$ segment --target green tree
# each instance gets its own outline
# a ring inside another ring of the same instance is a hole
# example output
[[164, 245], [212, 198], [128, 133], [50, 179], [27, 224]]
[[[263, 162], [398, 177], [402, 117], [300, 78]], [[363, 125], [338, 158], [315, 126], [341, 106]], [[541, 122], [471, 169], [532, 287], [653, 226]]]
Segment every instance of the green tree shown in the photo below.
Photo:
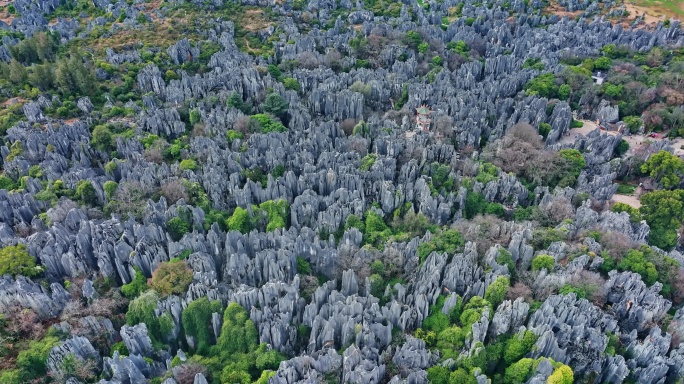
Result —
[[594, 69], [603, 71], [608, 70], [611, 68], [612, 64], [612, 60], [610, 58], [603, 56], [605, 57], [600, 57], [595, 60], [594, 63]]
[[529, 376], [532, 371], [532, 367], [536, 360], [529, 358], [523, 358], [518, 361], [513, 363], [505, 370], [505, 374], [504, 378], [506, 383], [515, 384], [521, 384], [527, 381]]
[[540, 254], [534, 258], [531, 263], [531, 267], [533, 271], [537, 271], [545, 268], [548, 272], [552, 271], [555, 264], [555, 260], [552, 256], [544, 254]]
[[503, 276], [499, 276], [486, 290], [484, 299], [490, 302], [494, 310], [506, 298], [506, 294], [510, 285], [510, 281], [508, 277]]
[[622, 94], [623, 90], [623, 85], [618, 85], [607, 83], [605, 83], [603, 87], [604, 94], [613, 98], [616, 99], [620, 98]]
[[75, 191], [75, 197], [82, 201], [84, 203], [93, 206], [98, 203], [97, 194], [95, 189], [90, 180], [82, 180], [77, 183]]
[[94, 87], [95, 82], [95, 78], [93, 73], [84, 63], [83, 57], [75, 50], [71, 50], [69, 59], [58, 60], [55, 75], [56, 83], [60, 90], [63, 96], [84, 95], [90, 95], [98, 87]]
[[288, 108], [288, 103], [284, 98], [279, 95], [275, 93], [270, 93], [272, 94], [267, 95], [262, 105], [264, 111], [278, 117], [284, 116], [287, 112]]
[[418, 32], [414, 31], [408, 31], [405, 36], [403, 40], [405, 44], [412, 48], [417, 48], [422, 41], [422, 38]]
[[513, 336], [507, 343], [503, 354], [505, 365], [509, 365], [519, 360], [532, 350], [532, 348], [537, 339], [536, 335], [527, 329], [521, 336], [519, 335]]
[[449, 369], [440, 365], [436, 365], [431, 367], [427, 369], [428, 377], [428, 381], [432, 384], [451, 384], [450, 377], [451, 373]]
[[464, 215], [466, 219], [472, 219], [477, 215], [485, 212], [488, 204], [484, 195], [480, 193], [474, 192], [469, 191], [466, 196]]
[[640, 199], [642, 205], [639, 210], [644, 218], [650, 226], [649, 243], [663, 249], [671, 249], [676, 244], [677, 238], [677, 230], [684, 220], [684, 190], [675, 190], [671, 191], [661, 190], [651, 192], [643, 195]]
[[195, 170], [197, 167], [197, 163], [195, 160], [191, 159], [185, 159], [180, 162], [179, 166], [181, 170]]
[[247, 311], [237, 303], [230, 303], [224, 311], [223, 322], [220, 335], [217, 341], [215, 354], [222, 356], [229, 356], [236, 353], [248, 353], [257, 349], [258, 333], [254, 324], [249, 318]]
[[545, 73], [547, 74], [542, 74], [535, 78], [530, 80], [524, 87], [528, 94], [537, 94], [543, 97], [552, 98], [557, 96], [557, 87], [555, 84], [555, 78], [554, 74], [550, 73]]
[[205, 297], [191, 302], [182, 312], [181, 321], [186, 335], [196, 338], [196, 346], [195, 353], [202, 355], [207, 355], [210, 351], [212, 340], [212, 334], [211, 321], [212, 313], [220, 313], [222, 309], [220, 302], [216, 301], [211, 302]]
[[141, 323], [145, 323], [147, 327], [150, 336], [153, 341], [162, 342], [170, 333], [173, 328], [173, 321], [167, 313], [156, 317], [155, 312], [159, 298], [158, 293], [153, 290], [147, 290], [130, 302], [126, 315], [126, 323], [129, 325], [135, 325]]
[[626, 116], [623, 118], [623, 122], [627, 125], [627, 127], [632, 134], [636, 134], [639, 130], [641, 127], [643, 123], [640, 117], [636, 116]]
[[647, 174], [666, 189], [673, 189], [680, 185], [681, 180], [684, 175], [684, 161], [677, 156], [661, 149], [657, 154], [652, 155], [641, 167], [641, 171], [646, 174]]
[[651, 285], [655, 283], [658, 277], [658, 273], [655, 266], [652, 262], [648, 261], [643, 252], [631, 248], [620, 261], [617, 266], [618, 270], [623, 271], [631, 271], [640, 275], [646, 284]]
[[550, 124], [546, 123], [540, 123], [539, 128], [539, 134], [546, 138], [550, 132], [552, 128], [552, 127]]
[[563, 100], [567, 100], [570, 95], [571, 91], [571, 87], [567, 84], [563, 84], [559, 87], [558, 91], [558, 95], [559, 99]]
[[167, 221], [166, 226], [167, 231], [171, 237], [173, 241], [179, 241], [184, 235], [190, 231], [191, 226], [189, 222], [180, 217], [174, 217]]
[[574, 374], [572, 370], [569, 366], [563, 364], [559, 367], [555, 369], [553, 373], [548, 377], [547, 382], [549, 384], [570, 384], [574, 383]]
[[365, 222], [365, 230], [364, 237], [366, 242], [375, 246], [378, 247], [382, 246], [392, 234], [392, 232], [379, 214], [372, 210], [367, 212]]
[[51, 89], [55, 86], [54, 68], [52, 64], [47, 63], [45, 64], [37, 64], [32, 67], [32, 71], [28, 76], [28, 80], [31, 85], [38, 88], [42, 91], [46, 91]]
[[20, 62], [16, 60], [11, 60], [9, 67], [9, 80], [15, 85], [20, 86], [26, 83], [28, 78], [28, 74], [26, 69]]
[[94, 147], [104, 151], [108, 151], [111, 150], [112, 142], [112, 133], [107, 125], [98, 125], [93, 129], [92, 134], [91, 145]]
[[42, 270], [36, 267], [34, 258], [29, 255], [24, 244], [17, 244], [19, 245], [9, 246], [0, 249], [0, 276], [7, 274], [14, 276], [18, 275], [22, 275], [30, 277], [39, 274]]
[[233, 230], [238, 231], [245, 234], [253, 229], [251, 217], [248, 210], [238, 207], [237, 207], [231, 216], [227, 221], [226, 224], [229, 230]]
[[22, 382], [30, 382], [34, 379], [46, 375], [47, 371], [47, 362], [50, 350], [60, 342], [55, 336], [48, 336], [40, 340], [34, 340], [29, 343], [28, 348], [20, 352], [17, 357], [16, 365], [21, 371]]
[[110, 180], [107, 180], [103, 185], [103, 189], [105, 192], [108, 199], [112, 198], [118, 186], [119, 185], [115, 182]]
[[230, 96], [227, 101], [227, 105], [230, 107], [236, 108], [246, 114], [248, 114], [250, 109], [244, 102], [242, 98], [237, 92], [233, 92]]

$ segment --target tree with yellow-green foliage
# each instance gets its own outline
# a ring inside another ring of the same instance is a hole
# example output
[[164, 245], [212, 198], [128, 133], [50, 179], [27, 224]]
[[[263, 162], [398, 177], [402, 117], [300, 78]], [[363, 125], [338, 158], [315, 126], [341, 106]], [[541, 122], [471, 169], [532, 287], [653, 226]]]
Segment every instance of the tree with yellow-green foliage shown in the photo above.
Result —
[[684, 175], [684, 161], [677, 156], [663, 150], [652, 156], [641, 166], [641, 171], [652, 178], [666, 189], [672, 189], [678, 187]]
[[0, 276], [7, 274], [14, 276], [18, 275], [22, 275], [30, 277], [38, 274], [42, 272], [42, 267], [36, 267], [34, 258], [29, 255], [24, 244], [19, 244], [14, 246], [8, 246], [0, 249]]
[[556, 368], [552, 374], [548, 377], [547, 382], [549, 384], [572, 384], [574, 381], [574, 374], [572, 370], [569, 366], [565, 365], [561, 365], [560, 367]]

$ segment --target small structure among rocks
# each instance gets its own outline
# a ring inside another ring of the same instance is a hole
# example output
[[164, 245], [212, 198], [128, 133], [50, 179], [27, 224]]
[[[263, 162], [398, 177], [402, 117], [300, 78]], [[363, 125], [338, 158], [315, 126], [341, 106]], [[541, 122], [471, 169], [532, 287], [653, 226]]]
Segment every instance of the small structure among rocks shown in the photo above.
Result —
[[420, 130], [428, 133], [431, 121], [430, 116], [432, 112], [429, 107], [425, 105], [421, 105], [420, 107], [416, 109], [417, 116], [416, 117], [416, 129]]

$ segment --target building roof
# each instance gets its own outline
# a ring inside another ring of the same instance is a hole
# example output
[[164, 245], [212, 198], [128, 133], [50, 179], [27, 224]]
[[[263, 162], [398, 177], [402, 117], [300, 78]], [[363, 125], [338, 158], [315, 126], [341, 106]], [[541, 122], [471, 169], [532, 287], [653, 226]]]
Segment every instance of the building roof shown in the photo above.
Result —
[[430, 114], [431, 112], [431, 110], [426, 106], [421, 106], [418, 108], [416, 108], [416, 112], [420, 114]]

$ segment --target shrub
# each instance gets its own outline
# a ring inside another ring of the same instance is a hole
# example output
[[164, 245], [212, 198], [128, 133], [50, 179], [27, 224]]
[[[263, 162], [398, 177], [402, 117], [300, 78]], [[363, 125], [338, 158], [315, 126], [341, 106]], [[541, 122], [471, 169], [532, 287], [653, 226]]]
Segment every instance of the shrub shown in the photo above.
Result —
[[620, 143], [616, 147], [614, 151], [614, 155], [618, 157], [620, 157], [626, 153], [629, 149], [630, 147], [629, 143], [625, 140], [621, 139]]
[[378, 247], [382, 246], [392, 234], [392, 233], [382, 217], [374, 211], [367, 211], [365, 222], [365, 230], [364, 237], [367, 243]]
[[548, 272], [552, 271], [555, 264], [555, 259], [549, 255], [541, 254], [532, 259], [531, 266], [533, 271], [537, 271], [545, 268]]
[[310, 263], [305, 259], [301, 256], [297, 256], [297, 273], [302, 274], [311, 275], [312, 273], [312, 269]]
[[539, 128], [539, 134], [541, 135], [546, 139], [552, 128], [552, 127], [550, 124], [546, 123], [540, 123]]
[[368, 154], [370, 155], [367, 155], [361, 159], [361, 163], [360, 170], [364, 171], [368, 171], [374, 164], [377, 158], [377, 155], [373, 154]]
[[6, 176], [2, 175], [0, 175], [0, 189], [4, 189], [9, 191], [15, 189], [16, 187], [14, 181], [10, 178]]
[[40, 267], [36, 267], [34, 258], [29, 255], [24, 244], [20, 244], [13, 246], [8, 246], [0, 249], [0, 276], [7, 274], [14, 276], [18, 275], [22, 275], [30, 277], [38, 274], [42, 271]]
[[462, 250], [465, 243], [460, 233], [456, 230], [448, 229], [434, 236], [431, 241], [421, 243], [418, 247], [417, 252], [422, 264], [432, 252], [445, 253], [452, 255]]
[[173, 241], [179, 241], [184, 235], [190, 231], [191, 227], [190, 223], [183, 219], [179, 217], [172, 217], [166, 224], [166, 228]]
[[138, 296], [147, 289], [146, 279], [144, 275], [138, 267], [134, 267], [135, 275], [131, 282], [127, 284], [122, 285], [120, 289], [122, 294], [126, 297], [130, 299], [134, 298]]
[[173, 294], [178, 295], [183, 294], [192, 281], [193, 277], [193, 273], [192, 270], [185, 261], [178, 261], [176, 262], [166, 262], [160, 263], [156, 269], [152, 274], [151, 280], [149, 286], [157, 292], [163, 297]]
[[583, 127], [583, 122], [576, 120], [573, 119], [571, 122], [571, 128], [579, 128]]
[[283, 84], [285, 88], [285, 89], [292, 90], [299, 92], [300, 90], [300, 85], [296, 79], [289, 77], [284, 79], [283, 80]]
[[180, 169], [183, 170], [194, 170], [197, 168], [197, 164], [195, 160], [191, 159], [185, 159], [180, 162]]
[[279, 132], [284, 132], [288, 129], [280, 122], [275, 120], [270, 116], [266, 114], [257, 114], [249, 117], [254, 121], [257, 122], [259, 128], [262, 133]]

